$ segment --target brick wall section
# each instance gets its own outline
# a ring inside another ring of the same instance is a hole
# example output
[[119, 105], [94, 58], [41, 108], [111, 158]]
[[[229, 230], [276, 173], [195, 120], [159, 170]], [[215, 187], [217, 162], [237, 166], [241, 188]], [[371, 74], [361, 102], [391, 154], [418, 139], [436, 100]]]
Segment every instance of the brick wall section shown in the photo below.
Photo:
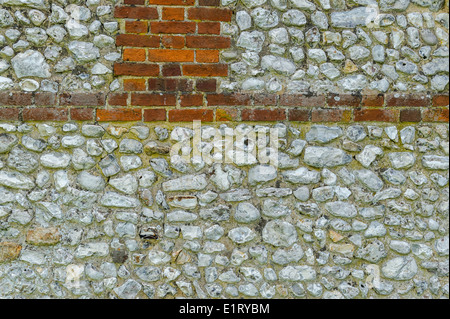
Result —
[[[430, 96], [413, 94], [401, 95], [396, 94], [359, 96], [330, 94], [326, 96], [248, 94], [188, 93], [175, 94], [142, 92], [130, 94], [126, 93], [95, 94], [77, 93], [59, 95], [44, 93], [0, 93], [0, 120], [5, 121], [15, 120], [32, 121], [139, 121], [150, 122], [154, 121], [187, 122], [194, 120], [201, 120], [205, 122], [240, 121], [255, 121], [334, 122], [412, 122], [449, 122], [449, 95]], [[176, 82], [169, 85], [181, 85]]]
[[244, 121], [344, 122], [372, 121], [377, 122], [445, 122], [449, 120], [449, 95], [400, 94], [396, 93], [372, 95], [338, 94], [319, 95], [275, 94], [248, 94], [244, 93], [224, 94], [218, 92], [218, 79], [229, 76], [228, 65], [220, 61], [220, 51], [230, 47], [232, 39], [221, 34], [221, 22], [231, 22], [233, 11], [220, 7], [220, 0], [125, 0], [115, 8], [114, 15], [121, 25], [121, 32], [116, 38], [116, 45], [123, 50], [122, 60], [114, 65], [114, 72], [123, 84], [123, 91], [111, 93], [63, 93], [58, 95], [50, 93], [40, 93], [0, 92], [0, 120], [61, 121], [73, 120], [80, 121], [161, 121], [178, 122], [200, 120], [205, 122]]
[[230, 47], [231, 39], [221, 35], [221, 22], [230, 22], [232, 17], [232, 10], [219, 8], [220, 4], [219, 0], [126, 0], [124, 4], [116, 7], [114, 16], [122, 23], [122, 33], [116, 37], [116, 45], [123, 48], [123, 61], [115, 64], [114, 69], [115, 74], [121, 77], [126, 91], [130, 92], [132, 106], [149, 106], [149, 100], [155, 98], [154, 94], [146, 96], [139, 92], [147, 91], [156, 92], [163, 92], [168, 99], [175, 100], [181, 92], [191, 92], [195, 89], [201, 91], [203, 81], [208, 78], [213, 83], [217, 77], [226, 77], [228, 73], [228, 65], [221, 63], [219, 58], [220, 50]]

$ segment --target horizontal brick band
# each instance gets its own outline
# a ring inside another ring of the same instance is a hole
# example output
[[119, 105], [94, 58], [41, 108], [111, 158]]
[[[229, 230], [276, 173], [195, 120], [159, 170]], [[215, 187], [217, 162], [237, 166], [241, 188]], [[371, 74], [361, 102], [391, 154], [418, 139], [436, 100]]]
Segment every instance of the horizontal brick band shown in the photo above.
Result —
[[[394, 109], [378, 108], [348, 109], [300, 108], [269, 108], [265, 109], [248, 107], [238, 108], [191, 108], [203, 106], [198, 95], [184, 95], [177, 101], [175, 96], [166, 96], [154, 99], [149, 96], [134, 98], [142, 100], [141, 105], [130, 108], [97, 108], [33, 107], [22, 108], [0, 107], [0, 121], [103, 121], [141, 121], [150, 122], [154, 121], [187, 122], [195, 120], [200, 120], [206, 122], [236, 121], [265, 122], [281, 121], [322, 123], [375, 122], [395, 123], [404, 122], [412, 123], [427, 122], [449, 122], [449, 108], [435, 108], [431, 109], [417, 108]], [[165, 104], [177, 104], [178, 102], [184, 109], [180, 109], [175, 106], [169, 106], [167, 110]]]

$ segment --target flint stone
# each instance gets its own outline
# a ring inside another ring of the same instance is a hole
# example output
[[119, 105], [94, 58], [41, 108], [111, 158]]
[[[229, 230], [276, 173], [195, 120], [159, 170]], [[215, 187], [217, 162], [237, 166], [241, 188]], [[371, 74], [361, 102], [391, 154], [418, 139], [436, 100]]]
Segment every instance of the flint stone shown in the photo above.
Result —
[[262, 237], [265, 242], [274, 246], [278, 247], [282, 246], [283, 247], [289, 247], [297, 241], [297, 233], [295, 227], [291, 224], [287, 222], [278, 220], [274, 220], [267, 223], [264, 228], [262, 232]]
[[241, 203], [237, 206], [234, 218], [237, 222], [244, 223], [251, 223], [259, 219], [260, 219], [261, 215], [259, 211], [255, 206], [250, 203]]
[[320, 173], [316, 171], [311, 171], [304, 167], [300, 167], [299, 169], [292, 171], [290, 171], [282, 172], [282, 176], [289, 182], [295, 184], [314, 184], [319, 182], [320, 180]]
[[91, 191], [95, 192], [99, 192], [103, 190], [105, 187], [105, 182], [101, 176], [98, 176], [92, 175], [87, 172], [82, 172], [78, 175], [77, 180], [78, 182], [82, 188]]
[[333, 167], [342, 165], [346, 165], [352, 161], [352, 157], [350, 155], [339, 149], [330, 147], [308, 147], [305, 149], [304, 160], [307, 165], [319, 168], [328, 167]]
[[11, 64], [17, 77], [19, 78], [28, 77], [32, 77], [49, 78], [51, 75], [50, 71], [50, 66], [45, 62], [45, 58], [40, 52], [32, 50], [27, 50], [26, 52], [17, 54], [11, 61]]
[[[18, 138], [14, 135], [8, 134], [2, 133], [4, 134], [0, 134], [0, 154], [9, 152], [18, 142]], [[24, 138], [26, 137], [28, 136], [24, 136]]]
[[362, 184], [370, 190], [373, 191], [379, 191], [383, 188], [384, 184], [382, 180], [373, 172], [372, 171], [363, 169], [364, 170], [359, 170], [355, 171], [355, 175]]
[[132, 279], [128, 279], [122, 286], [115, 288], [114, 287], [114, 292], [117, 294], [119, 298], [124, 299], [134, 299], [142, 289], [142, 285], [136, 281]]
[[398, 169], [405, 169], [413, 166], [416, 160], [414, 153], [406, 152], [399, 152], [395, 153], [389, 153], [388, 156], [390, 160], [393, 167], [393, 168]]
[[35, 185], [32, 179], [20, 173], [16, 172], [11, 172], [3, 171], [4, 170], [0, 171], [0, 185], [16, 189], [31, 190]]
[[328, 212], [334, 216], [348, 218], [352, 218], [356, 216], [357, 215], [357, 211], [355, 206], [349, 203], [340, 201], [336, 201], [338, 202], [330, 202], [325, 204], [325, 208]]
[[206, 187], [208, 183], [206, 179], [206, 175], [202, 174], [203, 175], [187, 175], [180, 178], [168, 181], [162, 184], [164, 192], [177, 191], [202, 190]]
[[253, 240], [256, 236], [255, 232], [250, 229], [251, 228], [245, 227], [239, 227], [233, 229], [229, 231], [228, 236], [232, 241], [238, 244], [243, 244]]
[[424, 155], [422, 158], [422, 165], [426, 168], [431, 169], [444, 170], [448, 170], [449, 168], [449, 160], [448, 156], [428, 155]]
[[345, 28], [352, 29], [358, 26], [366, 26], [376, 18], [378, 14], [376, 8], [370, 7], [359, 7], [348, 11], [340, 12], [331, 12], [331, 26], [338, 28]]
[[37, 169], [39, 163], [35, 155], [31, 153], [26, 151], [21, 147], [16, 147], [11, 150], [7, 162], [8, 166], [20, 172], [26, 173], [30, 173]]
[[55, 152], [50, 152], [52, 153], [48, 153], [41, 156], [40, 159], [42, 166], [49, 168], [66, 168], [70, 163], [71, 159], [70, 155], [69, 155], [65, 153]]
[[100, 201], [100, 205], [107, 207], [128, 208], [135, 208], [139, 206], [140, 204], [139, 200], [135, 198], [122, 195], [119, 194], [114, 192], [106, 192], [102, 197]]
[[309, 142], [317, 142], [325, 144], [343, 135], [343, 132], [341, 128], [337, 127], [329, 127], [321, 125], [313, 125], [306, 135], [306, 140]]
[[85, 63], [90, 62], [97, 60], [100, 56], [100, 54], [99, 50], [93, 43], [78, 41], [73, 41], [68, 44], [68, 49], [74, 56], [75, 60], [76, 60], [81, 63]]
[[254, 185], [260, 183], [264, 183], [273, 180], [277, 177], [277, 170], [275, 167], [267, 165], [260, 165], [253, 167], [249, 170], [248, 177], [248, 181], [250, 185]]
[[412, 279], [418, 272], [418, 268], [416, 263], [413, 257], [408, 256], [406, 257], [397, 257], [390, 260], [385, 264], [383, 265], [382, 269], [382, 273], [385, 277], [390, 279], [395, 280], [403, 281]]

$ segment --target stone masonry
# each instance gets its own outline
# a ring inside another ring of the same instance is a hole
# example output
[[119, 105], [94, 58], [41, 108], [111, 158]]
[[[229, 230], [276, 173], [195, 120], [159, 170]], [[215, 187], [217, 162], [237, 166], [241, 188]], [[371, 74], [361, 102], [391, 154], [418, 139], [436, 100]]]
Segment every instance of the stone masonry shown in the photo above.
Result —
[[[362, 299], [377, 298], [428, 299], [449, 298], [449, 37], [449, 0], [0, 0], [0, 298], [197, 298], [271, 298]], [[201, 130], [195, 130], [192, 121], [202, 121]]]

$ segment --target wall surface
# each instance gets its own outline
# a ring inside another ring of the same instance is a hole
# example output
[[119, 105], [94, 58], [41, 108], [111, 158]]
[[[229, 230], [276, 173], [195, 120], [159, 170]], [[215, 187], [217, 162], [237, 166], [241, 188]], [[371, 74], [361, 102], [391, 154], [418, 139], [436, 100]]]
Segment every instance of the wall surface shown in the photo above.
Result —
[[[159, 0], [0, 0], [0, 298], [427, 298], [449, 298], [449, 98], [448, 1], [436, 0]], [[199, 131], [194, 127], [198, 120], [203, 122]]]

